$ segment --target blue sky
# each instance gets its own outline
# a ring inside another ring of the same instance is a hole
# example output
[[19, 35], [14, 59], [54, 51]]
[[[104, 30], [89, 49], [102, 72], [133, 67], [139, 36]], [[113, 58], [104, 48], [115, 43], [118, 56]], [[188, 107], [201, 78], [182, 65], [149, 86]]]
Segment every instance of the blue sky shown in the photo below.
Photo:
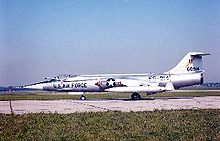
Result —
[[0, 86], [21, 85], [42, 80], [44, 77], [67, 73], [76, 74], [117, 73], [133, 73], [156, 72], [160, 73], [168, 70], [177, 64], [177, 63], [188, 51], [200, 51], [213, 54], [204, 59], [204, 66], [206, 69], [205, 82], [215, 82], [220, 80], [220, 0], [157, 0], [67, 0], [63, 1], [59, 0], [0, 0]]

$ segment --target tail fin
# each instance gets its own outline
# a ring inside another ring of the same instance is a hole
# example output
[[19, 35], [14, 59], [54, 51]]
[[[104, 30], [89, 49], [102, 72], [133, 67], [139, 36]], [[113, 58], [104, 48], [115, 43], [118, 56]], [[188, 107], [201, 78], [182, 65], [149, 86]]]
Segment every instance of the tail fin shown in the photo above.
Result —
[[167, 74], [175, 74], [186, 73], [195, 72], [199, 72], [203, 71], [203, 64], [202, 57], [207, 55], [211, 55], [210, 54], [198, 52], [189, 52], [175, 67], [167, 72], [164, 73]]

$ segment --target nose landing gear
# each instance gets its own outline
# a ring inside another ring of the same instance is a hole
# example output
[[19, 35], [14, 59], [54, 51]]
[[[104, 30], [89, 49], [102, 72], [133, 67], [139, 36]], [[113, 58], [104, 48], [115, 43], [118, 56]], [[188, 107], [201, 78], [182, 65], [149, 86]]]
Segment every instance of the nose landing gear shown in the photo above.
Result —
[[81, 95], [80, 100], [86, 100], [86, 97], [83, 95]]

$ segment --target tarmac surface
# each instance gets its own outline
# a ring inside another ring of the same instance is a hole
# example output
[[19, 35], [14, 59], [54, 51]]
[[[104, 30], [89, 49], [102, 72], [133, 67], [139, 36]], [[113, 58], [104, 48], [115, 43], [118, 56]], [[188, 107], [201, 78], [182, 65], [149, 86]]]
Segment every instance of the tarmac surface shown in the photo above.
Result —
[[83, 101], [79, 100], [28, 100], [6, 101], [0, 101], [0, 113], [7, 114], [17, 114], [38, 113], [53, 113], [66, 114], [78, 112], [91, 112], [114, 111], [119, 111], [126, 112], [135, 111], [133, 112], [140, 111], [144, 111], [165, 110], [169, 110], [174, 109], [172, 110], [189, 109], [220, 109], [220, 96], [209, 96], [205, 97], [188, 97], [168, 98], [164, 98], [146, 99], [135, 101], [126, 99], [112, 100], [87, 100]]

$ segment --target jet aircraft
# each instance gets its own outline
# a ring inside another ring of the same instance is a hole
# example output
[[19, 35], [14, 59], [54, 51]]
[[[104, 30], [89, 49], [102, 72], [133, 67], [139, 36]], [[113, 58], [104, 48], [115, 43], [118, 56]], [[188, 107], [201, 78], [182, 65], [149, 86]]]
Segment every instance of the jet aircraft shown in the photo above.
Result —
[[[189, 52], [175, 67], [170, 70], [160, 74], [147, 73], [139, 74], [107, 74], [85, 75], [66, 75], [63, 77], [46, 78], [46, 80], [41, 82], [23, 86], [24, 89], [35, 90], [55, 91], [64, 92], [108, 92], [131, 92], [131, 99], [137, 100], [141, 98], [139, 92], [144, 92], [148, 94], [153, 94], [167, 91], [171, 91], [183, 87], [191, 86], [192, 85], [203, 84], [203, 75], [204, 73], [202, 57], [210, 54], [199, 52]], [[81, 100], [85, 100], [87, 98], [82, 94], [80, 98]]]

